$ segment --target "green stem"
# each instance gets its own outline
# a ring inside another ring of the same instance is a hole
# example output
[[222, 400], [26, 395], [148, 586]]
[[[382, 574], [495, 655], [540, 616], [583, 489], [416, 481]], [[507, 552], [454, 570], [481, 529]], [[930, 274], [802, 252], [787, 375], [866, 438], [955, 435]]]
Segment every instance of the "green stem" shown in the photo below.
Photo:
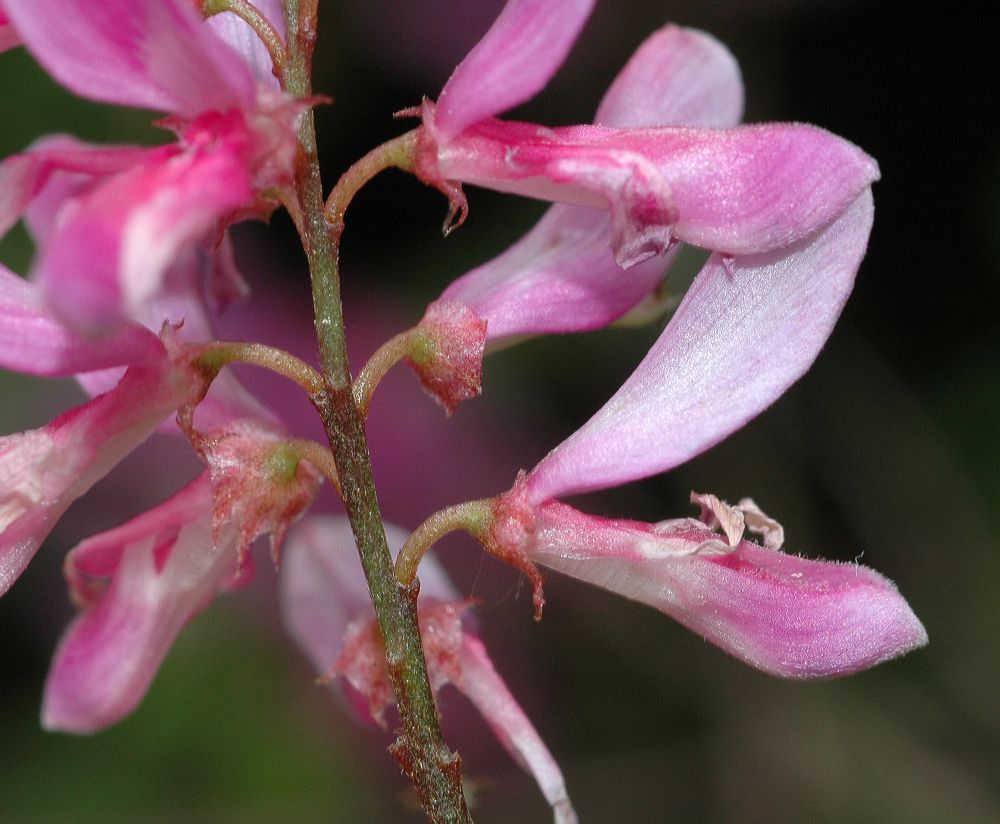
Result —
[[224, 366], [233, 363], [245, 363], [262, 367], [288, 378], [303, 387], [311, 396], [324, 391], [325, 387], [322, 376], [314, 369], [302, 360], [283, 350], [258, 343], [233, 341], [218, 341], [200, 347], [201, 352], [196, 359], [196, 363], [213, 374]]
[[464, 530], [482, 543], [493, 522], [493, 499], [480, 499], [448, 507], [435, 513], [425, 520], [407, 539], [400, 551], [395, 564], [395, 576], [401, 584], [408, 585], [415, 579], [419, 563], [428, 550], [445, 535], [458, 530]]
[[[325, 390], [313, 398], [323, 420], [341, 484], [342, 496], [353, 530], [384, 643], [389, 672], [403, 726], [403, 735], [392, 748], [415, 788], [430, 822], [471, 822], [462, 791], [459, 758], [443, 743], [437, 712], [426, 671], [416, 609], [417, 586], [401, 587], [395, 579], [377, 500], [363, 424], [354, 400], [346, 352], [334, 228], [325, 216], [313, 118], [309, 110], [302, 115], [299, 137], [300, 149], [296, 175], [296, 188], [302, 221], [303, 241], [312, 277], [315, 318]], [[286, 91], [300, 98], [311, 98], [311, 57], [316, 34], [316, 0], [285, 0], [287, 51], [282, 78]]]
[[367, 416], [373, 394], [381, 380], [394, 365], [411, 353], [418, 330], [413, 328], [395, 336], [387, 341], [376, 351], [358, 374], [354, 382], [353, 392], [356, 404], [363, 419]]

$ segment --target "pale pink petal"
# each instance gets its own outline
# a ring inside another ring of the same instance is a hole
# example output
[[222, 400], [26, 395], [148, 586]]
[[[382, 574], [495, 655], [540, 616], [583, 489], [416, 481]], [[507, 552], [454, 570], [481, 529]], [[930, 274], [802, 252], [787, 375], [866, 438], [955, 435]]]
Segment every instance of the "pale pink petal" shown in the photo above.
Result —
[[235, 210], [253, 203], [253, 194], [245, 162], [238, 147], [224, 143], [209, 150], [161, 155], [112, 177], [63, 207], [59, 231], [41, 251], [33, 272], [49, 304], [62, 320], [91, 334], [107, 332], [154, 295], [160, 287], [165, 273], [184, 246], [205, 241], [221, 220]]
[[[207, 22], [214, 32], [240, 55], [252, 73], [258, 86], [279, 89], [280, 85], [274, 74], [270, 55], [260, 39], [247, 23], [233, 13], [224, 12], [208, 18]], [[284, 17], [281, 0], [255, 0], [254, 6], [271, 25], [280, 37], [284, 38]]]
[[578, 820], [569, 798], [562, 773], [554, 758], [494, 667], [482, 642], [470, 633], [464, 633], [460, 662], [462, 678], [456, 685], [477, 708], [499, 741], [521, 767], [535, 778], [544, 796], [553, 809], [555, 824], [574, 824]]
[[[526, 236], [498, 257], [451, 283], [441, 299], [463, 301], [488, 322], [487, 340], [491, 342], [522, 335], [583, 331], [601, 328], [627, 312], [660, 283], [676, 252], [671, 252], [640, 263], [623, 272], [609, 249], [612, 231], [611, 217], [602, 210], [555, 204]], [[613, 127], [678, 126], [724, 127], [736, 125], [742, 113], [743, 88], [736, 60], [718, 41], [700, 32], [668, 26], [651, 35], [634, 54], [606, 93], [596, 115], [599, 123]]]
[[43, 305], [35, 287], [0, 265], [0, 367], [30, 374], [49, 376], [68, 375], [153, 359], [163, 356], [163, 347], [155, 334], [140, 325], [128, 325], [106, 338], [95, 340], [82, 337], [59, 323]]
[[701, 31], [668, 25], [651, 34], [633, 55], [611, 85], [598, 109], [595, 122], [601, 125], [616, 127], [638, 127], [668, 125], [725, 128], [735, 126], [742, 119], [744, 92], [739, 66], [730, 51], [714, 37]]
[[229, 531], [215, 547], [212, 542], [212, 514], [207, 479], [202, 475], [166, 503], [141, 515], [121, 527], [83, 542], [67, 557], [67, 570], [75, 594], [84, 602], [86, 609], [72, 624], [60, 643], [46, 681], [41, 721], [45, 728], [87, 734], [119, 721], [139, 704], [179, 631], [211, 601], [231, 569], [235, 553], [234, 531]]
[[927, 643], [926, 631], [891, 581], [860, 564], [814, 561], [742, 541], [737, 547], [720, 549], [717, 534], [695, 520], [686, 519], [654, 525], [590, 517], [554, 501], [537, 509], [536, 530], [527, 554], [535, 562], [658, 609], [751, 666], [781, 677], [804, 679], [843, 676], [894, 658]]
[[812, 363], [828, 337], [853, 285], [854, 277], [866, 249], [873, 213], [871, 192], [867, 189], [843, 215], [815, 236], [781, 252], [727, 261], [715, 254], [702, 269], [658, 341], [625, 384], [580, 430], [546, 456], [527, 479], [530, 498], [534, 501], [618, 485], [673, 468], [721, 440], [775, 401]]
[[616, 129], [598, 126], [579, 126], [550, 129], [531, 124], [488, 120], [475, 123], [450, 141], [435, 145], [426, 133], [419, 150], [417, 172], [426, 182], [459, 181], [543, 199], [611, 210], [612, 246], [619, 264], [626, 267], [665, 250], [677, 240], [732, 255], [755, 254], [777, 250], [806, 237], [840, 214], [879, 175], [876, 163], [856, 146], [816, 127], [797, 124], [768, 124], [720, 130], [685, 128]]
[[465, 303], [487, 321], [486, 340], [492, 344], [518, 336], [585, 331], [602, 328], [631, 309], [660, 283], [675, 255], [672, 251], [639, 263], [624, 272], [616, 263], [610, 249], [611, 220], [604, 211], [558, 204], [551, 207], [531, 231], [502, 254], [453, 282], [442, 294], [440, 301]]
[[595, 0], [509, 0], [500, 15], [485, 35], [453, 72], [439, 96], [435, 124], [442, 139], [449, 139], [474, 122], [503, 112], [529, 99], [542, 89], [564, 60], [592, 10]]
[[198, 386], [186, 372], [175, 368], [166, 357], [159, 362], [131, 367], [115, 389], [65, 413], [43, 428], [0, 437], [0, 594], [4, 593], [20, 575], [56, 522], [70, 505], [152, 433], [159, 422], [181, 405], [192, 400]]
[[225, 111], [232, 108], [249, 109], [255, 98], [254, 78], [245, 63], [201, 20], [190, 0], [101, 0], [5, 0], [5, 9], [29, 51], [61, 83], [79, 95], [106, 102], [157, 110], [191, 118], [204, 111]]

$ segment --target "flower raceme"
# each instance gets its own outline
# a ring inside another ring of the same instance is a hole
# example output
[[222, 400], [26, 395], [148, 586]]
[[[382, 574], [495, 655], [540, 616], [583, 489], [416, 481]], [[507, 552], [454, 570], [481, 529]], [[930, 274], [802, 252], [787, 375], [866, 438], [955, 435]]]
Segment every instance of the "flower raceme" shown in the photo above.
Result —
[[[871, 230], [876, 163], [859, 148], [818, 128], [797, 124], [740, 125], [744, 92], [737, 63], [722, 44], [702, 33], [669, 25], [648, 37], [608, 90], [591, 125], [550, 128], [496, 118], [540, 91], [563, 61], [593, 9], [593, 0], [509, 0], [495, 24], [456, 69], [435, 102], [423, 102], [418, 129], [391, 144], [412, 153], [397, 163], [444, 192], [464, 218], [466, 183], [555, 201], [536, 227], [508, 251], [451, 283], [415, 328], [385, 345], [386, 356], [358, 376], [350, 420], [363, 417], [381, 373], [404, 357], [447, 410], [480, 392], [482, 354], [525, 336], [600, 329], [654, 299], [682, 241], [711, 254], [650, 352], [605, 407], [500, 496], [454, 509], [488, 550], [531, 575], [541, 610], [540, 564], [660, 609], [752, 666], [787, 678], [847, 675], [925, 643], [924, 629], [889, 580], [864, 567], [807, 560], [781, 552], [781, 528], [747, 499], [733, 508], [711, 495], [695, 495], [703, 516], [650, 524], [587, 515], [560, 499], [666, 472], [723, 439], [775, 401], [814, 362], [851, 290]], [[312, 256], [311, 228], [326, 227], [336, 247], [343, 225], [304, 212], [300, 173], [309, 162], [297, 136], [312, 99], [296, 99], [282, 87], [282, 61], [303, 42], [284, 42], [282, 2], [265, 0], [203, 20], [192, 0], [0, 0], [0, 51], [22, 44], [64, 87], [94, 100], [164, 112], [177, 141], [157, 147], [93, 146], [57, 134], [0, 163], [0, 234], [22, 219], [37, 247], [28, 282], [0, 266], [0, 366], [40, 376], [74, 376], [92, 399], [36, 430], [0, 437], [0, 595], [13, 584], [63, 512], [154, 431], [185, 435], [208, 468], [165, 502], [75, 547], [66, 558], [65, 575], [81, 612], [62, 638], [46, 683], [42, 717], [46, 727], [86, 733], [116, 722], [137, 707], [177, 633], [220, 592], [241, 586], [252, 573], [249, 544], [268, 533], [276, 563], [285, 533], [313, 502], [323, 473], [339, 486], [331, 452], [288, 435], [275, 410], [249, 395], [223, 366], [256, 345], [218, 342], [212, 316], [248, 291], [234, 263], [227, 226], [288, 204]], [[372, 718], [381, 720], [398, 687], [357, 570], [349, 572], [347, 522], [316, 516], [291, 531], [281, 589], [285, 623], [319, 669], [335, 675]], [[535, 777], [558, 822], [576, 821], [560, 769], [492, 665], [461, 598], [427, 560], [419, 605], [410, 587], [434, 692], [450, 683], [471, 700], [513, 758]], [[330, 414], [334, 381], [272, 348], [256, 362], [299, 381], [322, 412]], [[436, 530], [420, 528], [408, 539], [389, 526], [401, 582], [408, 585]], [[347, 208], [339, 183], [327, 204]]]

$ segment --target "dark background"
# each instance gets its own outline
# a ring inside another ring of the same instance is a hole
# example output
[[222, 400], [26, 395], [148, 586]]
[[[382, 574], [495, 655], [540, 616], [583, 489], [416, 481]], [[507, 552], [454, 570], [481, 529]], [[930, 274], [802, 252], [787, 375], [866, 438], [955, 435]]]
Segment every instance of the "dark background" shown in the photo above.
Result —
[[[650, 2], [601, 3], [563, 70], [538, 98], [511, 115], [555, 125], [589, 120], [606, 86], [644, 36], [668, 20], [705, 29], [730, 46], [744, 70], [748, 121], [795, 120], [819, 124], [859, 144], [881, 162], [874, 231], [853, 297], [814, 369], [764, 415], [712, 451], [665, 476], [578, 502], [589, 511], [652, 520], [689, 514], [688, 490], [709, 490], [731, 500], [750, 494], [785, 525], [789, 551], [841, 560], [859, 559], [895, 580], [929, 630], [928, 648], [851, 679], [815, 684], [788, 684], [749, 670], [651, 610], [551, 575], [545, 620], [534, 625], [526, 587], [465, 540], [449, 541], [440, 553], [463, 591], [482, 598], [480, 627], [499, 667], [563, 768], [583, 821], [984, 822], [1000, 820], [1000, 703], [997, 696], [997, 524], [1000, 519], [999, 380], [1000, 145], [993, 122], [997, 113], [995, 33], [972, 11], [940, 13], [936, 7], [890, 2]], [[154, 442], [72, 509], [22, 579], [0, 603], [0, 821], [417, 821], [382, 736], [351, 723], [282, 634], [272, 574], [265, 563], [250, 591], [221, 599], [182, 634], [140, 710], [110, 731], [82, 739], [40, 732], [37, 715], [47, 662], [71, 611], [60, 574], [61, 555], [77, 541], [162, 499], [194, 465], [172, 441]], [[401, 371], [374, 399], [372, 448], [388, 518], [410, 527], [439, 506], [498, 491], [588, 417], [632, 369], [659, 330], [647, 329], [535, 341], [490, 357], [483, 396], [446, 420]], [[437, 93], [455, 63], [487, 27], [500, 2], [358, 0], [323, 4], [315, 89], [335, 99], [318, 113], [327, 185], [356, 157], [402, 129], [389, 115]], [[349, 337], [359, 363], [383, 338], [412, 324], [451, 279], [506, 247], [542, 213], [543, 205], [471, 189], [469, 223], [442, 241], [443, 198], [401, 175], [387, 174], [359, 196], [349, 214], [343, 254]], [[156, 142], [146, 115], [81, 102], [59, 91], [22, 52], [0, 55], [1, 155], [17, 151], [42, 134], [66, 130], [92, 140]], [[308, 355], [312, 350], [304, 268], [287, 220], [276, 215], [270, 227], [239, 228], [240, 260], [264, 301], [262, 310], [236, 308], [227, 323]], [[480, 822], [546, 821], [545, 802], [455, 694], [444, 693], [448, 739], [462, 751], [475, 786]], [[2, 433], [37, 426], [81, 397], [71, 384], [0, 375]], [[19, 229], [0, 245], [0, 261], [26, 272], [31, 253]]]

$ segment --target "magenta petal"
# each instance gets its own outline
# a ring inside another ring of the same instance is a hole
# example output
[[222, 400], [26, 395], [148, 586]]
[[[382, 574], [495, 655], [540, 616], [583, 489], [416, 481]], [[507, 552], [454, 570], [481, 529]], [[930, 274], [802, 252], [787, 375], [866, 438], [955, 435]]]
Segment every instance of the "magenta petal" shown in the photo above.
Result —
[[182, 373], [177, 372], [166, 357], [160, 363], [131, 367], [116, 388], [62, 415], [43, 428], [0, 437], [0, 595], [4, 594], [25, 568], [58, 519], [68, 507], [154, 431], [158, 423], [182, 404], [191, 399], [192, 387]]
[[720, 441], [767, 407], [808, 369], [828, 337], [853, 285], [855, 274], [865, 251], [873, 216], [872, 193], [867, 189], [843, 215], [814, 237], [785, 251], [727, 261], [714, 254], [698, 275], [665, 330], [624, 386], [578, 431], [544, 458], [527, 479], [529, 494], [533, 502], [626, 483], [672, 468]]
[[595, 123], [616, 127], [638, 127], [667, 125], [724, 128], [735, 126], [742, 118], [744, 93], [739, 66], [730, 51], [715, 38], [697, 30], [668, 25], [649, 36], [636, 51], [611, 85], [598, 109]]
[[538, 524], [529, 556], [535, 562], [657, 608], [749, 665], [780, 677], [806, 679], [846, 675], [894, 658], [927, 643], [926, 631], [891, 581], [859, 564], [814, 561], [742, 541], [733, 551], [718, 551], [719, 535], [690, 519], [654, 525], [594, 518], [555, 502], [538, 509]]
[[569, 798], [561, 770], [536, 730], [495, 669], [482, 642], [470, 633], [464, 633], [460, 662], [462, 678], [456, 685], [478, 709], [499, 741], [521, 767], [535, 778], [544, 796], [553, 809], [555, 824], [574, 824], [578, 820]]
[[[81, 182], [118, 173], [139, 163], [151, 161], [169, 150], [126, 146], [114, 147], [91, 146], [64, 135], [55, 135], [39, 141], [26, 151], [0, 161], [0, 237], [12, 227], [55, 176], [72, 178], [74, 185], [67, 187], [65, 179], [59, 188], [64, 197], [74, 191]], [[47, 220], [42, 227], [42, 235], [47, 235], [51, 220]], [[50, 208], [47, 213], [55, 211]]]
[[253, 197], [247, 169], [239, 151], [225, 143], [203, 152], [164, 153], [111, 178], [62, 208], [60, 228], [41, 252], [33, 273], [53, 310], [68, 323], [91, 334], [106, 332], [131, 315], [160, 288], [164, 274], [184, 246], [202, 241], [232, 210], [251, 204]]
[[79, 95], [101, 101], [156, 110], [191, 118], [204, 111], [225, 111], [231, 108], [247, 108], [254, 102], [255, 88], [252, 75], [245, 64], [198, 16], [189, 0], [103, 0], [97, 3], [86, 0], [5, 0], [5, 10], [31, 53], [61, 83]]
[[530, 98], [542, 89], [565, 58], [590, 14], [595, 0], [509, 0], [500, 15], [485, 35], [453, 72], [438, 98], [435, 125], [442, 139], [449, 139], [474, 122], [503, 112]]
[[0, 53], [20, 45], [21, 39], [10, 22], [5, 12], [0, 9]]
[[154, 359], [163, 355], [163, 346], [152, 332], [138, 325], [129, 325], [109, 337], [96, 341], [78, 335], [58, 322], [43, 306], [35, 287], [0, 265], [0, 367], [30, 374], [49, 376], [68, 375]]
[[[177, 634], [215, 595], [232, 565], [235, 554], [232, 539], [213, 547], [210, 487], [204, 474], [162, 505], [117, 528], [81, 543], [67, 558], [67, 569], [77, 595], [86, 598], [86, 609], [69, 628], [59, 646], [46, 681], [41, 721], [45, 728], [77, 733], [90, 733], [115, 723], [139, 704]], [[110, 574], [110, 583], [100, 580]]]

